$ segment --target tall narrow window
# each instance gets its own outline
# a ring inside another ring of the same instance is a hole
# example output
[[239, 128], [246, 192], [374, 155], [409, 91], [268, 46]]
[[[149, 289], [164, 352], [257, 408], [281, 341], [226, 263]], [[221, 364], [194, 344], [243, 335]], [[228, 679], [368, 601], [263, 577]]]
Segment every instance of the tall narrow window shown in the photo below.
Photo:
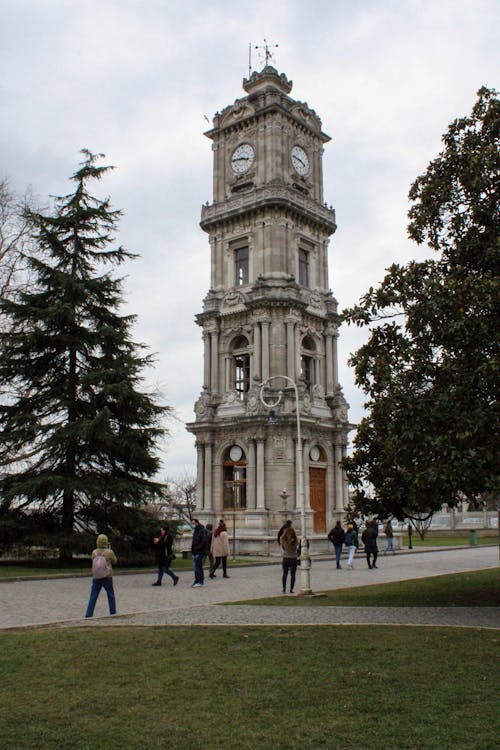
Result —
[[301, 348], [301, 356], [300, 365], [301, 369], [300, 376], [309, 391], [314, 384], [314, 367], [316, 351], [316, 346], [314, 341], [311, 336], [305, 336], [302, 341]]
[[233, 376], [234, 388], [238, 394], [239, 398], [243, 400], [245, 395], [249, 389], [250, 385], [250, 364], [249, 343], [245, 336], [238, 336], [234, 341], [232, 346], [233, 362]]
[[240, 399], [243, 399], [244, 394], [249, 390], [250, 375], [249, 354], [244, 354], [235, 357], [235, 387]]
[[309, 286], [309, 252], [303, 248], [299, 248], [299, 284], [305, 286]]
[[235, 250], [235, 285], [240, 286], [248, 284], [249, 280], [249, 247], [242, 247]]
[[242, 510], [246, 508], [246, 458], [244, 453], [239, 446], [233, 446], [227, 453], [224, 462], [223, 473], [224, 477], [223, 500], [223, 509]]
[[301, 380], [303, 380], [308, 390], [309, 390], [312, 384], [312, 371], [313, 361], [311, 357], [302, 355], [301, 360]]

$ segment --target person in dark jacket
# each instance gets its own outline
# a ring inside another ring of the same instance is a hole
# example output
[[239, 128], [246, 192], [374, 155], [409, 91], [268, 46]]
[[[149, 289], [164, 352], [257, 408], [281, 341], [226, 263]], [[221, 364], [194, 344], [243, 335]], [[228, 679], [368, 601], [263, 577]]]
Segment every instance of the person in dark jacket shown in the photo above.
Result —
[[[378, 527], [376, 521], [368, 521], [361, 537], [365, 547], [365, 552], [368, 566], [370, 569], [377, 568], [376, 562], [378, 555], [377, 539], [378, 535]], [[373, 555], [373, 561], [370, 560]]]
[[285, 528], [281, 538], [281, 542], [283, 554], [282, 561], [282, 589], [284, 594], [286, 591], [286, 584], [289, 571], [290, 573], [290, 593], [293, 593], [294, 589], [298, 559], [298, 537], [291, 524]]
[[330, 531], [328, 535], [328, 539], [332, 542], [335, 550], [336, 566], [337, 569], [341, 569], [340, 561], [341, 559], [342, 549], [345, 539], [345, 533], [342, 527], [340, 520], [338, 520], [334, 528]]
[[194, 563], [194, 571], [195, 579], [191, 587], [200, 587], [204, 585], [204, 579], [203, 562], [204, 558], [207, 553], [207, 541], [206, 530], [198, 519], [193, 519], [194, 526], [191, 549]]
[[168, 524], [161, 527], [160, 534], [153, 541], [155, 545], [156, 561], [158, 569], [157, 581], [151, 585], [156, 586], [161, 586], [164, 573], [171, 577], [174, 586], [176, 586], [180, 578], [174, 574], [170, 568], [173, 557], [172, 547], [173, 543], [173, 537], [169, 530]]

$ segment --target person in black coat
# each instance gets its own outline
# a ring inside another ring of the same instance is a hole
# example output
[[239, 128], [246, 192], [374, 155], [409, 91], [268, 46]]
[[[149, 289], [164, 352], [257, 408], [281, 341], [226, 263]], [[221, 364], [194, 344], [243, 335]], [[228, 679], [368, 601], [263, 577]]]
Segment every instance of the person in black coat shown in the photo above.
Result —
[[194, 564], [194, 571], [195, 579], [192, 585], [194, 587], [199, 587], [204, 585], [204, 581], [203, 560], [207, 553], [207, 537], [205, 528], [198, 519], [193, 519], [194, 527], [191, 548]]
[[174, 574], [170, 568], [173, 557], [172, 544], [173, 546], [173, 537], [169, 530], [169, 527], [166, 525], [161, 527], [160, 534], [153, 541], [155, 545], [156, 560], [158, 568], [158, 572], [157, 581], [151, 585], [156, 586], [161, 586], [164, 572], [172, 578], [174, 587], [178, 583], [179, 577]]
[[345, 539], [345, 533], [341, 525], [340, 520], [337, 520], [335, 527], [328, 533], [328, 538], [332, 543], [334, 545], [336, 561], [336, 568], [341, 569], [340, 561], [341, 559], [342, 549]]
[[[377, 568], [376, 562], [378, 555], [377, 539], [378, 535], [378, 527], [376, 521], [368, 521], [365, 529], [362, 534], [362, 540], [364, 544], [367, 562], [369, 568]], [[370, 560], [373, 555], [373, 561]]]

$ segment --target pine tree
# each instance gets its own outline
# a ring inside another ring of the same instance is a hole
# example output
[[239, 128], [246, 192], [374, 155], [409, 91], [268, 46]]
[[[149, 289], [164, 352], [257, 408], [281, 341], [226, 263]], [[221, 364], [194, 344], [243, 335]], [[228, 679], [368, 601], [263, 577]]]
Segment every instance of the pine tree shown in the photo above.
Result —
[[121, 247], [113, 247], [115, 230], [122, 212], [111, 209], [109, 199], [99, 200], [88, 193], [88, 182], [102, 179], [112, 167], [96, 165], [102, 156], [83, 150], [84, 160], [72, 178], [77, 187], [72, 194], [56, 198], [51, 215], [27, 211], [39, 251], [28, 260], [33, 276], [33, 285], [15, 300], [1, 300], [2, 310], [10, 324], [0, 343], [0, 432], [5, 449], [22, 460], [13, 463], [0, 480], [1, 508], [50, 512], [64, 533], [92, 527], [93, 516], [101, 517], [104, 509], [126, 504], [139, 505], [163, 490], [153, 478], [160, 465], [156, 445], [166, 430], [161, 423], [171, 409], [159, 404], [157, 396], [141, 391], [142, 371], [152, 363], [152, 357], [144, 352], [144, 346], [133, 342], [130, 334], [136, 316], [119, 314], [123, 299], [122, 280], [111, 275], [114, 268], [133, 256]]

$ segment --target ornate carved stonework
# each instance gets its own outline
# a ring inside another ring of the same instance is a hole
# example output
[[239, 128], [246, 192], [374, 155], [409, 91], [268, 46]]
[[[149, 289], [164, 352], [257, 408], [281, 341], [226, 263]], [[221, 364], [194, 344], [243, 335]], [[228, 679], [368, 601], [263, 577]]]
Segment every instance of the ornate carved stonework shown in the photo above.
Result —
[[[296, 390], [304, 452], [304, 489], [307, 531], [313, 540], [326, 544], [327, 527], [341, 517], [347, 492], [332, 446], [343, 448], [347, 441], [347, 405], [337, 381], [336, 345], [332, 339], [338, 328], [337, 304], [328, 286], [328, 239], [336, 231], [335, 212], [325, 202], [323, 192], [323, 146], [330, 140], [313, 108], [291, 97], [292, 82], [270, 65], [244, 80], [245, 94], [214, 116], [213, 128], [205, 134], [213, 144], [213, 199], [202, 207], [201, 228], [209, 236], [211, 259], [210, 290], [196, 319], [204, 332], [203, 391], [195, 405], [196, 421], [187, 426], [198, 441], [199, 516], [205, 523], [223, 517], [229, 493], [244, 483], [246, 507], [236, 512], [235, 523], [240, 550], [262, 538], [270, 551], [282, 519], [282, 488], [288, 488], [290, 517], [300, 520], [298, 485]], [[309, 448], [320, 445], [325, 460], [314, 462], [314, 476], [309, 474]], [[263, 383], [273, 405], [266, 408], [260, 398]], [[314, 497], [309, 497], [309, 485], [314, 486]], [[277, 419], [268, 419], [273, 408]]]

